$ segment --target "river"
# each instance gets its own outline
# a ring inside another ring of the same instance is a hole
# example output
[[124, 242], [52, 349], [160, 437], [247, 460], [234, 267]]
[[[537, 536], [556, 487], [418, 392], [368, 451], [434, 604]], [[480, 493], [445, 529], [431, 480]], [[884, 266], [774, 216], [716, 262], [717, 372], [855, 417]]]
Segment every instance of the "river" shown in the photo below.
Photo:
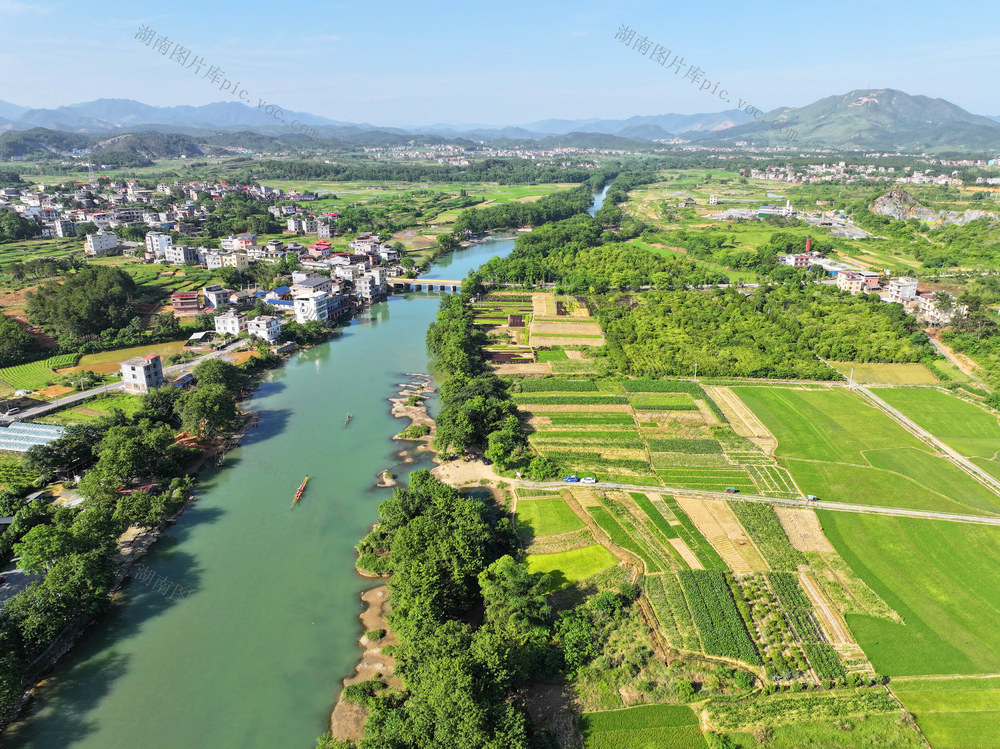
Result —
[[[240, 449], [228, 454], [224, 467], [201, 473], [197, 501], [166, 531], [141, 562], [157, 576], [144, 584], [133, 579], [122, 598], [82, 638], [42, 687], [26, 716], [3, 736], [2, 745], [22, 749], [83, 749], [296, 748], [307, 749], [325, 728], [343, 676], [351, 672], [359, 653], [361, 592], [372, 584], [353, 573], [354, 546], [377, 517], [377, 505], [391, 490], [373, 488], [377, 471], [389, 466], [396, 474], [431, 465], [426, 456], [404, 465], [396, 454], [407, 445], [389, 439], [406, 424], [390, 415], [387, 398], [395, 394], [406, 372], [427, 372], [425, 333], [438, 308], [438, 295], [414, 293], [372, 306], [329, 342], [293, 356], [286, 365], [268, 373], [248, 406], [262, 415]], [[491, 257], [510, 254], [514, 239], [493, 238], [439, 259], [423, 277], [459, 279]], [[291, 511], [291, 497], [305, 474], [311, 477], [303, 500]], [[601, 206], [606, 189], [596, 196], [591, 213]]]
[[[427, 372], [425, 333], [438, 308], [438, 295], [414, 293], [373, 306], [327, 343], [293, 356], [286, 365], [268, 373], [248, 406], [263, 415], [240, 449], [228, 454], [225, 467], [201, 474], [197, 501], [163, 535], [142, 561], [157, 575], [155, 582], [129, 584], [125, 597], [95, 624], [58, 666], [25, 717], [3, 737], [3, 746], [42, 749], [73, 747], [77, 749], [227, 747], [310, 747], [324, 730], [342, 677], [352, 670], [358, 654], [360, 592], [372, 584], [353, 574], [354, 546], [377, 517], [377, 505], [390, 491], [373, 488], [377, 471], [390, 466], [397, 473], [430, 465], [426, 458], [402, 466], [395, 454], [406, 445], [388, 439], [406, 424], [390, 416], [387, 398], [395, 394], [406, 372]], [[512, 239], [492, 239], [452, 253], [426, 276], [458, 279], [491, 257], [507, 255], [514, 247]], [[291, 496], [306, 473], [311, 477], [303, 500], [290, 511]], [[347, 411], [354, 419], [344, 426]]]

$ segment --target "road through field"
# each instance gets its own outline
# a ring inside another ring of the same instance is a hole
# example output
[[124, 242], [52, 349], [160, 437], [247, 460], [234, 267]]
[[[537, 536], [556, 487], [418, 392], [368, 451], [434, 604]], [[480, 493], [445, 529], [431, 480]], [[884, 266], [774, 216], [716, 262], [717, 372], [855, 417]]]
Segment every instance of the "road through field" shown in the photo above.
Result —
[[880, 410], [920, 439], [930, 444], [960, 468], [978, 480], [996, 493], [1000, 494], [1000, 481], [987, 472], [947, 445], [931, 433], [918, 425], [898, 410], [887, 403], [865, 387], [855, 384], [853, 388], [863, 395]]
[[[600, 482], [592, 487], [598, 489], [619, 489], [728, 501], [741, 501], [762, 502], [780, 506], [902, 517], [939, 520], [983, 525], [1000, 526], [1000, 516], [995, 515], [979, 516], [908, 509], [823, 501], [811, 501], [783, 499], [747, 494], [731, 494], [673, 487], [655, 487], [618, 483]], [[515, 479], [512, 484], [517, 487], [540, 489], [552, 489], [578, 485], [559, 481], [549, 482], [535, 482]]]

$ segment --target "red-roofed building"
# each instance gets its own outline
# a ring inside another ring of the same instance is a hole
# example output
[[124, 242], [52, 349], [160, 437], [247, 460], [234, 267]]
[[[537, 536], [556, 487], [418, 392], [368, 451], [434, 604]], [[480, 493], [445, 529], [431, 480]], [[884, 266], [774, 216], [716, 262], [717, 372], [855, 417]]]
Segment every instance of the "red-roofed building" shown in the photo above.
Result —
[[179, 315], [188, 314], [196, 314], [201, 310], [198, 291], [181, 291], [175, 292], [171, 295], [171, 303], [175, 313]]

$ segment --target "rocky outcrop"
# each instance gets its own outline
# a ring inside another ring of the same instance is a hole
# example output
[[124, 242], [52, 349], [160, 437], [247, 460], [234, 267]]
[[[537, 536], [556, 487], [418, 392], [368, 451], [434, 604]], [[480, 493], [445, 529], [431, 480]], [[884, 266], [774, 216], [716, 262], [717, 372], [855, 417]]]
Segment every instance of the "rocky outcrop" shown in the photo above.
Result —
[[888, 216], [894, 219], [903, 221], [912, 218], [933, 223], [948, 224], [961, 224], [984, 218], [995, 220], [999, 217], [995, 214], [979, 210], [967, 210], [963, 212], [951, 211], [934, 211], [924, 206], [903, 190], [893, 189], [874, 201], [870, 208], [873, 213]]

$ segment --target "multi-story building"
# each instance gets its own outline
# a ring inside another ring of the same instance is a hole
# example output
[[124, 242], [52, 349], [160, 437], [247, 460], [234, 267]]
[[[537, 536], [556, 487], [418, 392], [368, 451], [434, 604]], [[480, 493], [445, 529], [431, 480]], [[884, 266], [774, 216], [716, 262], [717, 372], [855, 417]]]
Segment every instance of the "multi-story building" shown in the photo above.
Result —
[[225, 251], [234, 252], [245, 252], [251, 246], [255, 244], [256, 238], [256, 234], [244, 233], [242, 234], [228, 237], [220, 239], [220, 248]]
[[907, 277], [898, 277], [890, 280], [888, 284], [888, 294], [890, 302], [903, 304], [914, 301], [917, 297], [917, 280]]
[[200, 311], [199, 295], [197, 291], [178, 291], [171, 294], [171, 303], [175, 314], [193, 314]]
[[[919, 295], [919, 308], [921, 317], [929, 324], [935, 326], [947, 324], [957, 317], [964, 318], [968, 312], [968, 307], [958, 303], [954, 295], [947, 292], [939, 292], [937, 293], [924, 293]], [[938, 294], [943, 295], [939, 299]]]
[[72, 237], [76, 236], [76, 225], [73, 221], [58, 219], [53, 222], [56, 237]]
[[249, 258], [245, 253], [239, 252], [223, 253], [221, 257], [223, 267], [230, 267], [240, 269], [247, 267], [249, 264]]
[[329, 319], [329, 312], [330, 298], [327, 293], [319, 291], [294, 296], [294, 313], [296, 322], [302, 324], [314, 320], [320, 320], [325, 321]]
[[233, 310], [230, 310], [224, 314], [216, 315], [214, 319], [216, 332], [220, 334], [226, 334], [236, 336], [247, 331], [247, 321], [245, 313], [239, 313]]
[[846, 291], [852, 294], [857, 294], [861, 292], [864, 286], [864, 277], [859, 273], [851, 271], [841, 272], [837, 274], [837, 285], [840, 290]]
[[332, 287], [332, 283], [330, 277], [307, 277], [294, 279], [291, 289], [293, 296], [306, 295], [317, 292], [331, 293]]
[[114, 249], [118, 246], [118, 239], [117, 235], [111, 232], [99, 231], [95, 233], [87, 235], [85, 242], [85, 253], [92, 256], [101, 256]]
[[215, 308], [225, 305], [229, 303], [229, 298], [232, 294], [233, 290], [225, 288], [218, 284], [214, 284], [209, 286], [204, 287], [202, 291], [204, 296], [206, 307], [211, 307]]
[[146, 235], [145, 242], [147, 255], [151, 255], [155, 258], [164, 258], [166, 253], [167, 248], [171, 247], [173, 243], [171, 236], [167, 234], [159, 232], [150, 232]]
[[197, 263], [199, 259], [198, 251], [194, 248], [184, 245], [171, 245], [165, 249], [164, 258], [167, 263], [176, 264]]
[[807, 253], [801, 253], [797, 254], [791, 254], [782, 256], [781, 261], [783, 264], [797, 268], [809, 268], [812, 258], [811, 254]]
[[279, 317], [271, 315], [262, 315], [248, 321], [247, 326], [247, 331], [251, 337], [259, 338], [272, 344], [278, 341], [281, 334], [282, 322]]
[[134, 394], [141, 394], [146, 393], [151, 389], [160, 387], [165, 383], [160, 356], [155, 353], [144, 357], [137, 357], [129, 359], [121, 363], [121, 376], [125, 391]]

